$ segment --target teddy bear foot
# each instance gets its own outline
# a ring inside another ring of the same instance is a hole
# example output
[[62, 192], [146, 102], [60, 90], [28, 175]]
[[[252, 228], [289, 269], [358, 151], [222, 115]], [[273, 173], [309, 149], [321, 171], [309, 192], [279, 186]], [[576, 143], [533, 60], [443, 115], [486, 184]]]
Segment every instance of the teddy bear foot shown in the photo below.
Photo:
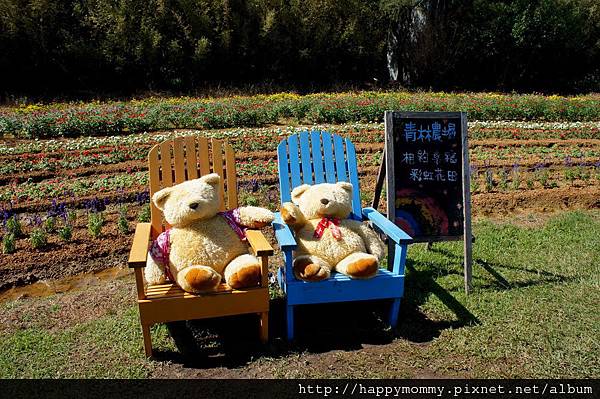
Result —
[[225, 270], [225, 279], [227, 283], [231, 288], [236, 289], [258, 286], [261, 280], [261, 265], [258, 259], [250, 254], [246, 254], [237, 257], [230, 262]]
[[330, 278], [330, 269], [326, 262], [314, 256], [309, 257], [297, 257], [294, 261], [293, 268], [296, 278], [306, 281], [312, 282], [321, 281]]
[[221, 275], [211, 268], [206, 266], [191, 266], [178, 273], [176, 278], [178, 283], [184, 291], [195, 293], [214, 291], [221, 282]]
[[361, 279], [366, 279], [374, 277], [377, 273], [378, 269], [378, 261], [376, 257], [370, 254], [362, 253], [354, 253], [343, 259], [336, 267], [336, 271], [344, 274], [352, 278]]

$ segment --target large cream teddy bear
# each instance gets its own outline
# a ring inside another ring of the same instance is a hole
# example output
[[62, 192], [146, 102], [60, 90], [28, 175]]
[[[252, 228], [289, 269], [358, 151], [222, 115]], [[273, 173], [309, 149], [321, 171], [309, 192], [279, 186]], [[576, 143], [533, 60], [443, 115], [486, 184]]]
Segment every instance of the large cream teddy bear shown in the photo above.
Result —
[[152, 245], [145, 270], [146, 281], [150, 284], [163, 284], [167, 278], [180, 286], [183, 290], [193, 293], [199, 293], [215, 290], [223, 278], [228, 285], [235, 289], [259, 285], [261, 273], [261, 262], [254, 256], [248, 253], [248, 246], [245, 241], [244, 228], [260, 228], [270, 223], [274, 217], [273, 213], [266, 209], [255, 207], [241, 207], [225, 212], [219, 212], [221, 202], [220, 189], [221, 177], [214, 173], [160, 190], [153, 195], [152, 202], [163, 212], [165, 220], [173, 227], [160, 235]]
[[293, 270], [296, 278], [307, 281], [317, 281], [329, 278], [333, 270], [342, 273], [352, 278], [363, 279], [374, 277], [377, 273], [379, 262], [385, 254], [385, 246], [378, 236], [363, 223], [347, 218], [352, 210], [352, 184], [345, 182], [333, 184], [300, 185], [292, 191], [292, 202], [287, 202], [282, 205], [281, 212], [282, 218], [295, 232], [298, 246], [294, 254]]

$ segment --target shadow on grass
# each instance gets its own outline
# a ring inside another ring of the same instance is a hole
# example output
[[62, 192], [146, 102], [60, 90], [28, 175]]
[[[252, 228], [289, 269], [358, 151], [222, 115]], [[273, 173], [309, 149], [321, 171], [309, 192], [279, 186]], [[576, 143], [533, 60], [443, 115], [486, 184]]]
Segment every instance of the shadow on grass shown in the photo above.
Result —
[[[392, 300], [364, 301], [297, 306], [295, 312], [296, 339], [292, 344], [285, 341], [286, 329], [285, 298], [271, 299], [269, 323], [270, 343], [262, 346], [258, 339], [258, 315], [245, 315], [169, 324], [171, 335], [185, 356], [175, 352], [158, 352], [155, 356], [157, 360], [168, 360], [189, 367], [214, 368], [219, 367], [236, 368], [260, 357], [277, 358], [300, 352], [323, 353], [336, 350], [349, 351], [359, 350], [366, 345], [383, 345], [391, 343], [397, 336], [415, 343], [427, 343], [440, 335], [443, 330], [477, 324], [479, 320], [458, 300], [435, 280], [443, 275], [456, 274], [456, 271], [433, 268], [418, 271], [410, 258], [407, 262], [407, 277], [405, 283], [405, 296], [402, 302], [397, 329], [393, 330], [387, 325], [387, 317]], [[456, 319], [436, 321], [430, 319], [419, 309], [431, 295], [435, 296], [455, 314]]]
[[[491, 283], [479, 283], [477, 288], [484, 289], [488, 289], [507, 290], [517, 288], [521, 288], [552, 283], [562, 283], [575, 280], [574, 278], [552, 273], [546, 271], [511, 265], [491, 262], [481, 259], [473, 258], [473, 266], [479, 266], [488, 272], [495, 280]], [[524, 273], [537, 277], [530, 279], [511, 282], [507, 279], [497, 270], [501, 269]], [[432, 251], [453, 259], [462, 263], [462, 257], [442, 248], [436, 247], [431, 247]]]

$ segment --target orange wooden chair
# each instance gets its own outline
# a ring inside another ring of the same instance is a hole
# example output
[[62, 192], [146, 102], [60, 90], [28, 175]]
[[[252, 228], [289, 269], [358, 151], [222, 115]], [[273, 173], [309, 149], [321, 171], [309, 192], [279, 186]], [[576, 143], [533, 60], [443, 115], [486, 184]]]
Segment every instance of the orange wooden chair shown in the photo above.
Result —
[[[145, 285], [142, 268], [145, 267], [150, 242], [154, 239], [167, 227], [159, 210], [151, 203], [151, 223], [137, 223], [128, 263], [130, 268], [134, 268], [145, 352], [148, 357], [152, 357], [150, 326], [159, 323], [253, 313], [260, 315], [260, 340], [265, 343], [268, 339], [268, 319], [269, 303], [268, 280], [268, 256], [273, 255], [273, 249], [259, 230], [247, 230], [248, 242], [254, 254], [262, 259], [262, 275], [260, 287], [241, 290], [234, 290], [223, 283], [215, 293], [195, 295], [183, 291], [176, 284]], [[213, 139], [209, 140], [201, 137], [186, 137], [166, 141], [151, 148], [148, 158], [150, 181], [150, 196], [161, 189], [170, 186], [211, 173], [218, 173], [222, 179], [221, 193], [223, 206], [221, 210], [232, 209], [238, 206], [235, 159], [232, 147], [228, 143]]]

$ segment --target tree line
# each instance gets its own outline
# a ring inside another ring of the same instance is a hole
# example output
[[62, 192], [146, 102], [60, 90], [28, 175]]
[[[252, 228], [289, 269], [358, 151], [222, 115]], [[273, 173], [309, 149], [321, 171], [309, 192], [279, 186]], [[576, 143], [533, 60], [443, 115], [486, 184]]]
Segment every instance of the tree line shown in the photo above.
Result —
[[346, 84], [384, 86], [393, 83], [404, 87], [443, 90], [479, 90], [576, 92], [600, 89], [600, 5], [597, 0], [0, 0], [0, 94], [22, 93], [43, 96], [72, 92], [131, 93], [142, 90], [165, 90], [177, 92], [192, 92], [208, 85], [270, 84], [293, 87], [329, 87]]

